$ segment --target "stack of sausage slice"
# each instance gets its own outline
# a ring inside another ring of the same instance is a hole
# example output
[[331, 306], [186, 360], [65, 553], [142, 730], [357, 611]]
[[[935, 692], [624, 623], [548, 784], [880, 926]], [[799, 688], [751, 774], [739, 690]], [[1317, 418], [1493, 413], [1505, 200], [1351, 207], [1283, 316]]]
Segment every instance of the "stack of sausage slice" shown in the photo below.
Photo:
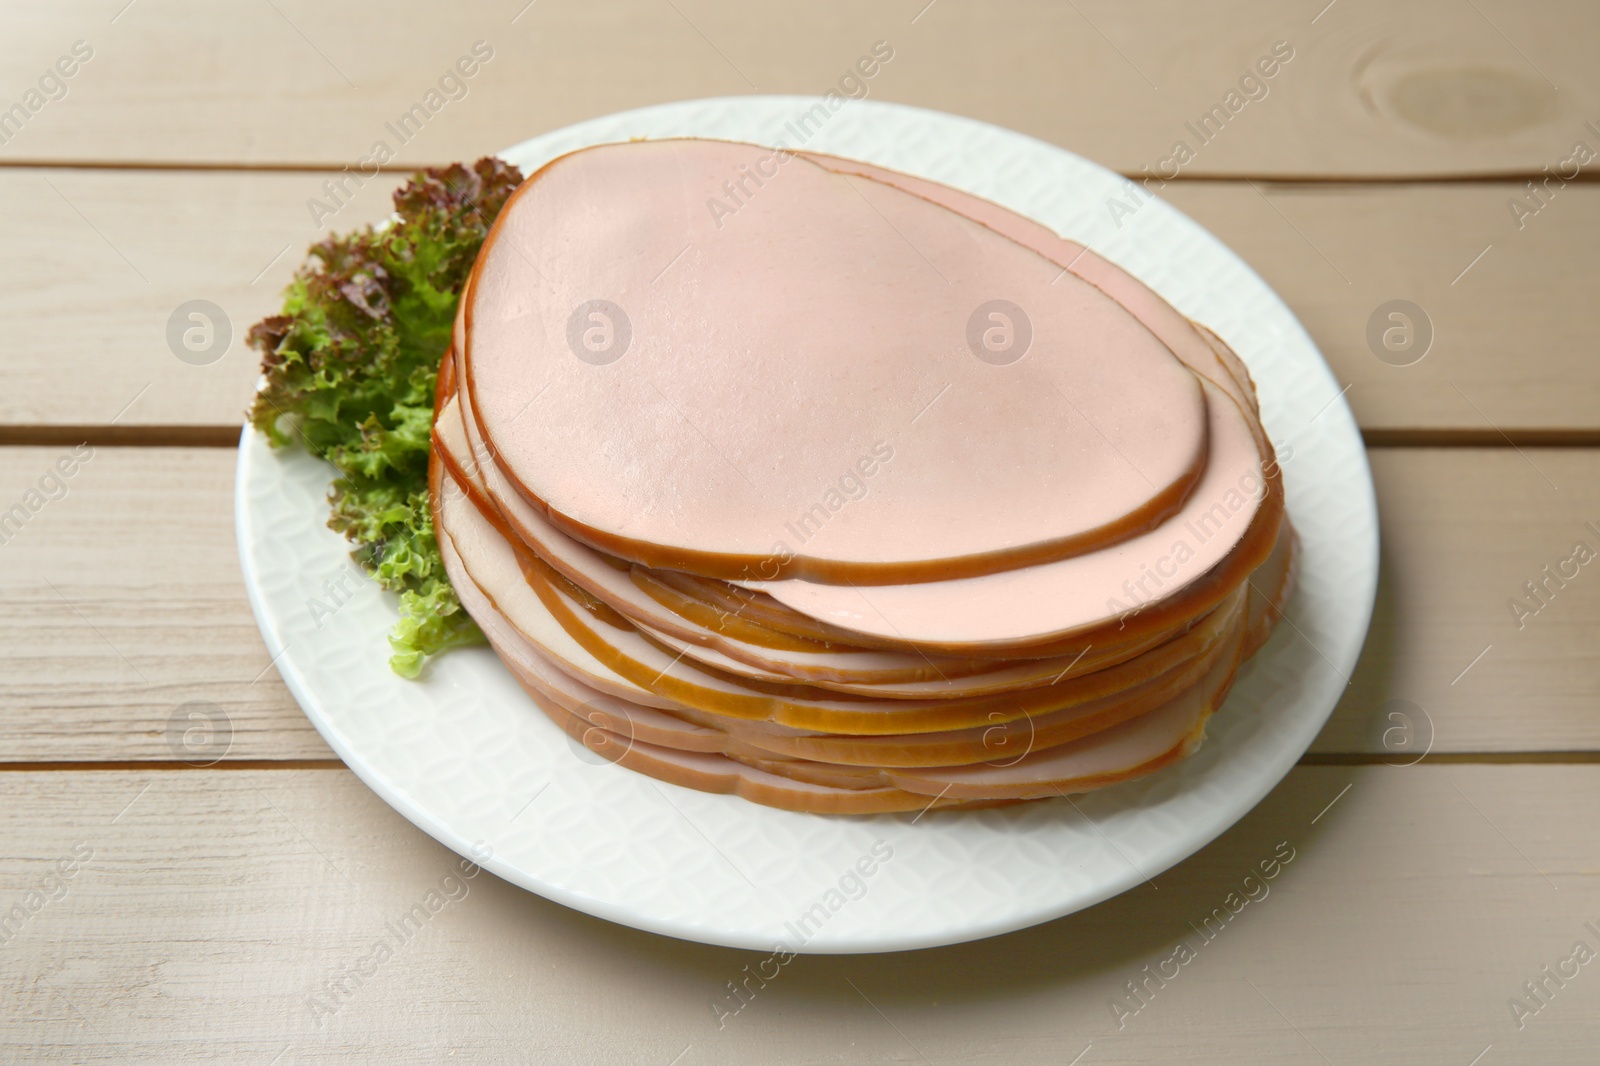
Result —
[[461, 600], [539, 708], [593, 753], [655, 778], [798, 811], [862, 813], [1001, 803], [1071, 794], [1151, 773], [1192, 753], [1244, 660], [1265, 641], [1291, 589], [1295, 551], [1278, 470], [1247, 371], [1227, 346], [1112, 263], [1008, 210], [948, 187], [844, 159], [735, 143], [687, 139], [607, 145], [567, 154], [531, 176], [503, 210], [476, 263], [439, 376], [431, 481], [436, 535]]

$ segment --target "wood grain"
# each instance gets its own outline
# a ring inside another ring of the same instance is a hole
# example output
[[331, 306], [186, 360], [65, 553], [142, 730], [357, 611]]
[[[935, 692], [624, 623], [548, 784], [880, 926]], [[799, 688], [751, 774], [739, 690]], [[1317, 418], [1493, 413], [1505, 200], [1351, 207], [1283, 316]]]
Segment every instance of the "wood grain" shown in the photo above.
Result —
[[[1504, 436], [1543, 430], [1600, 429], [1599, 307], [1586, 296], [1600, 278], [1589, 250], [1589, 235], [1600, 230], [1600, 186], [1568, 186], [1519, 227], [1506, 202], [1530, 199], [1509, 183], [1295, 186], [1267, 183], [1169, 184], [1162, 194], [1232, 247], [1282, 296], [1316, 341], [1343, 384], [1351, 385], [1346, 397], [1363, 428], [1387, 431], [1466, 430], [1503, 447]], [[1398, 366], [1377, 357], [1369, 339], [1369, 323], [1384, 305], [1400, 299], [1421, 308], [1413, 349], [1390, 358], [1420, 361]], [[1420, 337], [1425, 325], [1433, 335], [1425, 351]]]
[[[1583, 942], [1600, 951], [1599, 805], [1600, 577], [1547, 578], [1580, 540], [1599, 549], [1600, 449], [1526, 446], [1600, 443], [1593, 234], [1600, 230], [1596, 163], [1574, 184], [1544, 183], [1537, 213], [1525, 185], [1600, 142], [1600, 8], [1577, 0], [1336, 0], [1332, 3], [894, 0], [879, 5], [566, 0], [202, 5], [185, 0], [69, 0], [0, 10], [0, 636], [0, 918], [21, 905], [26, 920], [0, 927], [0, 1061], [716, 1063], [849, 1061], [1586, 1063], [1594, 1058], [1600, 979], [1588, 965], [1542, 1006], [1524, 988]], [[341, 231], [385, 216], [390, 189], [409, 168], [478, 156], [572, 122], [651, 103], [726, 94], [827, 92], [879, 40], [895, 55], [864, 88], [871, 98], [934, 108], [1014, 127], [1136, 177], [1168, 165], [1179, 139], [1196, 151], [1159, 193], [1215, 232], [1282, 294], [1326, 353], [1370, 441], [1490, 446], [1370, 449], [1383, 523], [1383, 563], [1375, 622], [1350, 688], [1305, 762], [1237, 826], [1182, 865], [1090, 911], [1009, 936], [931, 952], [796, 960], [720, 1029], [712, 1006], [759, 956], [643, 934], [562, 908], [485, 874], [349, 995], [329, 995], [378, 937], [459, 862], [343, 770], [281, 684], [249, 611], [233, 545], [231, 446], [257, 374], [243, 331], [267, 312], [319, 229], [306, 202], [384, 139], [398, 155], [326, 224]], [[1369, 348], [1368, 320], [1391, 299], [1418, 304], [1435, 336], [1421, 362], [1394, 367]], [[168, 344], [169, 317], [192, 299], [220, 305], [233, 342], [214, 362], [185, 363]], [[1194, 930], [1282, 841], [1296, 858], [1214, 943]], [[1191, 129], [1279, 39], [1295, 56], [1213, 137]], [[389, 130], [480, 39], [494, 55], [413, 138]], [[1121, 1025], [1110, 1004], [1183, 942], [1199, 955]], [[94, 53], [19, 129], [12, 108], [78, 40]], [[215, 769], [183, 766], [194, 700], [226, 717]], [[46, 877], [76, 850], [89, 858], [60, 888]], [[1541, 1009], [1517, 1024], [1513, 996]]]
[[[0, 342], [6, 349], [0, 422], [16, 425], [238, 426], [255, 384], [260, 357], [244, 344], [250, 324], [281, 306], [280, 294], [312, 244], [327, 234], [312, 223], [304, 203], [327, 177], [315, 174], [164, 173], [0, 170], [0, 227], [8, 237], [0, 305]], [[222, 308], [232, 343], [208, 362], [185, 362], [168, 342], [169, 322], [182, 303], [206, 299]], [[392, 181], [370, 185], [326, 223], [346, 232], [389, 215]]]
[[[331, 758], [274, 671], [246, 600], [234, 544], [232, 508], [234, 450], [170, 448], [98, 449], [64, 482], [65, 494], [46, 504], [0, 547], [0, 673], [6, 692], [0, 749], [5, 761], [180, 759], [187, 702], [200, 699], [224, 708], [232, 727], [231, 756], [238, 758]], [[0, 497], [7, 511], [72, 451], [68, 448], [0, 449]]]
[[[711, 1006], [764, 955], [696, 945], [627, 929], [562, 908], [483, 873], [447, 886], [455, 898], [385, 961], [336, 996], [327, 991], [386, 935], [386, 924], [460, 869], [457, 857], [412, 827], [345, 771], [0, 773], [0, 811], [11, 858], [0, 869], [0, 906], [22, 903], [60, 859], [91, 853], [69, 881], [0, 948], [0, 1057], [56, 1062], [216, 1060], [297, 1063], [352, 1057], [381, 1062], [714, 1063], [852, 1061], [1072, 1062], [1148, 1062], [1401, 1062], [1461, 1066], [1492, 1045], [1491, 1061], [1585, 1062], [1600, 1001], [1600, 978], [1586, 966], [1518, 1029], [1506, 1003], [1581, 940], [1600, 948], [1600, 884], [1588, 857], [1600, 849], [1600, 828], [1586, 813], [1600, 803], [1600, 767], [1298, 768], [1246, 818], [1195, 857], [1110, 902], [1037, 928], [959, 947], [870, 957], [797, 957], [719, 1029]], [[1195, 955], [1135, 1013], [1116, 1016], [1110, 1005], [1182, 943]], [[1258, 896], [1208, 942], [1196, 927], [1247, 888]], [[1243, 884], [1275, 851], [1289, 858], [1273, 880]]]
[[[1198, 152], [1183, 174], [1324, 177], [1534, 173], [1565, 158], [1600, 102], [1600, 77], [1589, 53], [1600, 32], [1600, 11], [1580, 0], [1385, 3], [1371, 0], [1284, 5], [1265, 0], [1228, 0], [1197, 11], [1178, 0], [1132, 5], [1103, 0], [1064, 4], [1035, 0], [990, 4], [897, 0], [889, 4], [719, 4], [711, 0], [630, 0], [602, 5], [562, 0], [390, 4], [379, 17], [364, 5], [297, 0], [221, 8], [169, 0], [81, 0], [10, 8], [0, 20], [0, 68], [9, 71], [7, 105], [80, 39], [95, 56], [0, 151], [0, 160], [350, 165], [386, 138], [408, 165], [472, 156], [582, 119], [658, 102], [735, 93], [826, 93], [881, 39], [894, 47], [894, 59], [866, 86], [872, 97], [970, 115], [1052, 141], [1129, 173], [1158, 165], [1182, 139]], [[384, 127], [419, 99], [479, 39], [495, 50], [492, 59], [403, 147]], [[1188, 131], [1281, 39], [1295, 56], [1206, 143]]]
[[[330, 753], [282, 686], [254, 624], [241, 583], [232, 535], [232, 450], [101, 447], [67, 484], [67, 496], [44, 506], [0, 551], [6, 563], [0, 582], [0, 675], [6, 678], [9, 706], [0, 726], [4, 762], [170, 760], [183, 756], [169, 740], [169, 723], [191, 699], [213, 702], [232, 720], [231, 760], [329, 758]], [[1600, 550], [1600, 538], [1580, 525], [1600, 518], [1600, 451], [1561, 449], [1376, 449], [1372, 453], [1383, 529], [1383, 566], [1376, 619], [1350, 689], [1312, 752], [1400, 755], [1383, 744], [1393, 700], [1409, 701], [1432, 727], [1434, 752], [1600, 751], [1600, 662], [1592, 654], [1600, 628], [1600, 578], [1586, 568], [1520, 629], [1506, 603], [1546, 565], [1568, 557], [1577, 538]], [[0, 499], [9, 508], [64, 453], [60, 448], [0, 448]]]
[[1600, 699], [1600, 673], [1592, 665], [1600, 627], [1600, 570], [1583, 565], [1563, 589], [1551, 583], [1543, 594], [1549, 604], [1521, 619], [1508, 605], [1514, 599], [1539, 607], [1524, 590], [1525, 582], [1545, 580], [1540, 569], [1570, 558], [1578, 540], [1600, 553], [1600, 536], [1585, 523], [1600, 525], [1600, 453], [1585, 449], [1370, 449], [1382, 531], [1380, 584], [1373, 624], [1351, 686], [1313, 751], [1380, 750], [1394, 700], [1413, 704], [1432, 725], [1433, 751], [1532, 751], [1600, 748], [1600, 723], [1592, 711]]
[[[1600, 227], [1600, 185], [1570, 186], [1518, 231], [1505, 204], [1516, 188], [1508, 183], [1365, 186], [1190, 183], [1169, 185], [1162, 193], [1243, 255], [1299, 314], [1334, 368], [1363, 427], [1382, 432], [1465, 432], [1493, 442], [1543, 432], [1600, 434], [1600, 362], [1593, 357], [1600, 309], [1589, 297], [1597, 278], [1587, 242]], [[9, 354], [0, 370], [0, 430], [11, 441], [58, 441], [57, 426], [143, 428], [158, 441], [183, 444], [182, 427], [202, 427], [213, 442], [238, 425], [256, 379], [256, 358], [243, 342], [248, 324], [277, 309], [279, 292], [319, 231], [305, 206], [326, 175], [0, 169], [0, 222], [13, 254], [0, 260], [0, 342]], [[1431, 351], [1413, 366], [1383, 363], [1368, 345], [1368, 323], [1381, 304], [1399, 298], [1421, 306], [1434, 335]], [[192, 365], [176, 356], [167, 339], [168, 320], [182, 303], [198, 298], [220, 305], [232, 328], [232, 346], [209, 365]], [[344, 231], [385, 216], [393, 183], [370, 184], [326, 224]], [[1457, 277], [1487, 246], [1493, 246], [1463, 277]]]

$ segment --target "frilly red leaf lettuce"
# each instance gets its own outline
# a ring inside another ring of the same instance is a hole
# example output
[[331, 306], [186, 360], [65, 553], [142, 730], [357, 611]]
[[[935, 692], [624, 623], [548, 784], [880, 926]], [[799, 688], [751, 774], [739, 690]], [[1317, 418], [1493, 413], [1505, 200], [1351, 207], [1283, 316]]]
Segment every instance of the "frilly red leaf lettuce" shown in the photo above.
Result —
[[400, 618], [389, 638], [393, 650], [390, 665], [401, 676], [416, 677], [429, 655], [483, 639], [448, 582], [433, 530], [427, 485], [433, 397], [439, 362], [449, 343], [459, 295], [491, 224], [523, 177], [518, 168], [489, 157], [472, 164], [425, 170], [393, 194], [397, 217], [388, 225], [318, 241], [285, 293], [283, 311], [252, 326], [246, 339], [262, 356], [263, 383], [249, 411], [250, 422], [276, 446], [302, 446], [331, 462], [341, 475], [330, 487], [331, 526], [353, 542], [352, 557], [384, 587], [400, 594]]

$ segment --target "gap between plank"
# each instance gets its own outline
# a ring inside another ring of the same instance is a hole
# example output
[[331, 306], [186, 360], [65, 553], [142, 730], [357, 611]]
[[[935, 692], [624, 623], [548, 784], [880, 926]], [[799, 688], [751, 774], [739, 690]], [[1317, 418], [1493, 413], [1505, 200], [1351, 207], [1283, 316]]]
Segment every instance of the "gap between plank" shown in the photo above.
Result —
[[[1483, 184], [1524, 183], [1549, 177], [1542, 171], [1512, 169], [1406, 174], [1314, 175], [1267, 175], [1256, 172], [1187, 174], [1181, 172], [1171, 178], [1150, 177], [1141, 171], [1112, 170], [1132, 182], [1147, 178], [1162, 184], [1254, 182], [1283, 185], [1394, 185], [1478, 183]], [[209, 172], [340, 173], [350, 169], [351, 163], [288, 161], [282, 162], [111, 160], [0, 158], [0, 169], [58, 169], [156, 172]], [[422, 161], [391, 169], [398, 177], [424, 168], [445, 166], [464, 160]], [[1562, 179], [1569, 184], [1600, 183], [1600, 169], [1583, 169], [1574, 177]]]
[[242, 425], [63, 425], [0, 425], [0, 446], [67, 446], [86, 443], [99, 447], [186, 447], [233, 448], [238, 446]]
[[[232, 448], [238, 445], [242, 425], [61, 425], [0, 425], [0, 446], [62, 446], [82, 443], [110, 447], [189, 447]], [[1540, 428], [1508, 429], [1503, 433], [1493, 429], [1463, 428], [1378, 428], [1363, 429], [1362, 434], [1366, 447], [1399, 448], [1502, 448], [1515, 447], [1600, 448], [1600, 428]]]
[[[348, 768], [340, 759], [249, 759], [225, 760], [206, 766], [196, 766], [179, 761], [165, 760], [0, 762], [0, 772], [107, 772], [287, 770], [344, 770]], [[1571, 751], [1485, 752], [1432, 753], [1417, 763], [1404, 763], [1406, 767], [1424, 764], [1453, 765], [1581, 765], [1600, 764], [1600, 750], [1576, 750]], [[1394, 765], [1395, 755], [1380, 753], [1306, 753], [1295, 764], [1304, 767]]]
[[1502, 448], [1515, 446], [1526, 447], [1589, 448], [1600, 446], [1600, 428], [1536, 428], [1510, 429], [1503, 434], [1492, 428], [1377, 428], [1362, 430], [1363, 441], [1369, 447]]
[[1569, 751], [1478, 752], [1433, 752], [1414, 763], [1407, 758], [1393, 754], [1381, 753], [1308, 753], [1302, 756], [1296, 765], [1307, 766], [1339, 766], [1392, 765], [1405, 767], [1428, 764], [1453, 765], [1561, 765], [1600, 764], [1600, 750], [1573, 750]]
[[0, 772], [89, 772], [245, 770], [345, 770], [347, 765], [338, 759], [249, 759], [225, 760], [206, 766], [198, 766], [174, 760], [64, 761], [0, 762]]

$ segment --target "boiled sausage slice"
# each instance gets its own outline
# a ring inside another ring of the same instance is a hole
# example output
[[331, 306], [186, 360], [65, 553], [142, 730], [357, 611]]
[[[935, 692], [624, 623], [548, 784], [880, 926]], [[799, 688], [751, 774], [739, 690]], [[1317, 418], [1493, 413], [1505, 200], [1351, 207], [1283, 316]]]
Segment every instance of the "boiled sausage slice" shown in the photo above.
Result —
[[530, 178], [504, 208], [478, 261], [468, 305], [464, 379], [474, 412], [507, 477], [568, 534], [625, 559], [722, 578], [800, 575], [823, 581], [882, 584], [984, 573], [1090, 551], [1146, 530], [1183, 503], [1206, 461], [1206, 406], [1195, 378], [1134, 316], [1098, 289], [1006, 236], [921, 197], [792, 157], [728, 219], [707, 207], [731, 179], [763, 170], [772, 150], [728, 142], [673, 140], [594, 147], [563, 156]]

